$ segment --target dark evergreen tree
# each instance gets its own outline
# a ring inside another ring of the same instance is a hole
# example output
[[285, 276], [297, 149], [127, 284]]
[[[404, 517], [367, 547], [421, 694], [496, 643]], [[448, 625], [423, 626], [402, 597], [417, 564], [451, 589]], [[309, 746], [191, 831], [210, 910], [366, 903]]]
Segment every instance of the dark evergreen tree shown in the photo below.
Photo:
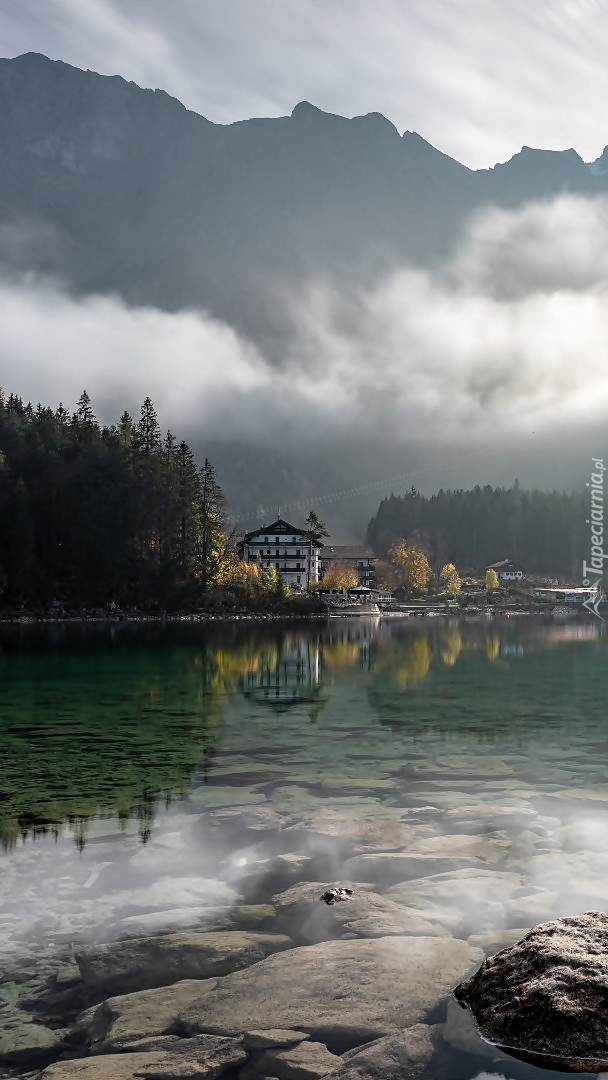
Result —
[[[55, 410], [27, 405], [16, 395], [0, 396], [0, 603], [13, 608], [27, 605], [43, 610], [55, 598], [68, 607], [97, 606], [113, 601], [150, 607], [199, 602], [204, 588], [210, 584], [223, 550], [220, 531], [223, 524], [223, 495], [208, 461], [203, 471], [204, 485], [189, 447], [168, 434], [163, 444], [154, 407], [147, 397], [136, 426], [126, 411], [116, 426], [100, 427], [85, 391], [72, 417], [62, 404]], [[203, 534], [203, 486], [207, 510], [207, 531]]]
[[140, 454], [144, 456], [150, 456], [159, 452], [161, 448], [161, 433], [155, 408], [150, 398], [146, 397], [142, 405], [136, 431], [135, 444]]
[[519, 561], [529, 572], [577, 578], [586, 548], [585, 497], [583, 493], [524, 491], [517, 482], [510, 488], [476, 487], [470, 490], [441, 491], [427, 499], [413, 489], [404, 496], [392, 496], [383, 500], [368, 527], [367, 539], [381, 557], [385, 558], [391, 546], [400, 539], [410, 540], [423, 547], [435, 569], [446, 562], [452, 562], [461, 570], [479, 570], [503, 557]]

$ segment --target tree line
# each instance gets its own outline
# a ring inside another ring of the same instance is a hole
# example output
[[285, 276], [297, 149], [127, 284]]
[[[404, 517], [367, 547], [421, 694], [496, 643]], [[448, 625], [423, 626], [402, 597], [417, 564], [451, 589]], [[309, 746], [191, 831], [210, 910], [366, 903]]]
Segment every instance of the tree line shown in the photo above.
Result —
[[452, 562], [463, 572], [482, 570], [488, 564], [508, 557], [522, 564], [526, 572], [578, 577], [587, 542], [588, 493], [543, 492], [538, 490], [523, 490], [516, 481], [511, 488], [476, 487], [470, 490], [441, 491], [430, 497], [423, 496], [413, 488], [403, 496], [392, 495], [382, 501], [367, 530], [367, 541], [382, 559], [387, 559], [391, 550], [401, 540], [425, 552], [435, 574], [439, 575], [442, 566]]
[[231, 555], [223, 493], [208, 459], [199, 470], [190, 447], [168, 431], [163, 437], [152, 401], [147, 396], [136, 421], [125, 410], [117, 423], [106, 427], [98, 422], [85, 391], [72, 414], [65, 408], [34, 407], [13, 394], [6, 398], [0, 390], [0, 603], [11, 608], [40, 608], [56, 602], [68, 607], [109, 604], [165, 608], [194, 605], [216, 582]]

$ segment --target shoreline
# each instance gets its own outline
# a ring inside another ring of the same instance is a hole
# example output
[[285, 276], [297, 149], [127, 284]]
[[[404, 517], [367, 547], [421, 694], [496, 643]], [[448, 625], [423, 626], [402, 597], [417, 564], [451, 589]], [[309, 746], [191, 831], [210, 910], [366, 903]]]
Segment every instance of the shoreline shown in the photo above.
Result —
[[471, 620], [519, 617], [549, 619], [560, 622], [565, 618], [578, 619], [582, 617], [588, 620], [588, 613], [576, 608], [566, 614], [557, 613], [552, 610], [509, 609], [492, 611], [459, 609], [442, 610], [438, 608], [398, 610], [385, 609], [378, 612], [367, 612], [343, 611], [338, 608], [328, 608], [322, 611], [293, 612], [287, 611], [251, 611], [243, 610], [228, 612], [178, 612], [158, 614], [134, 613], [117, 615], [113, 614], [73, 615], [0, 614], [0, 625], [10, 626], [43, 625], [96, 625], [107, 624], [115, 626], [124, 624], [213, 623], [245, 621], [249, 622], [324, 621], [331, 619], [383, 619], [432, 618], [467, 619]]

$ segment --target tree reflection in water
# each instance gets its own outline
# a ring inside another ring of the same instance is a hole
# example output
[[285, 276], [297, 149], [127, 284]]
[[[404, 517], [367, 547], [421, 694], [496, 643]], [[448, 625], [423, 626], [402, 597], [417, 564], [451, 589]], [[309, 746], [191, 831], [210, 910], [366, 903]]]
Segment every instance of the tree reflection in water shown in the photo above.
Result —
[[475, 733], [487, 740], [500, 730], [554, 722], [546, 701], [559, 701], [560, 715], [579, 719], [588, 697], [587, 720], [594, 721], [593, 688], [604, 669], [605, 643], [600, 624], [567, 628], [533, 619], [522, 623], [444, 620], [385, 620], [360, 618], [286, 627], [260, 624], [183, 625], [68, 628], [5, 628], [0, 637], [0, 843], [8, 848], [29, 835], [69, 827], [79, 848], [85, 844], [91, 819], [98, 815], [115, 817], [123, 830], [135, 818], [142, 841], [148, 839], [158, 805], [184, 795], [196, 771], [209, 777], [222, 740], [226, 702], [239, 697], [255, 711], [270, 706], [275, 713], [303, 709], [302, 716], [314, 721], [329, 710], [335, 687], [361, 688], [372, 710], [373, 721], [411, 735], [433, 728], [447, 738], [451, 732]]

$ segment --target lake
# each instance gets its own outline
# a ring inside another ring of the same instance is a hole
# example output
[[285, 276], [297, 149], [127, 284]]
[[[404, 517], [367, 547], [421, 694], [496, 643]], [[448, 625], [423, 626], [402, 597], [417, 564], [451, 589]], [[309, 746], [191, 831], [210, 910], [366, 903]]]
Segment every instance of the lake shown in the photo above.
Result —
[[[366, 619], [288, 624], [258, 622], [7, 626], [0, 631], [0, 956], [5, 986], [76, 946], [182, 929], [227, 927], [287, 933], [296, 946], [412, 933], [412, 913], [419, 913], [421, 932], [461, 938], [488, 956], [545, 919], [608, 907], [608, 667], [602, 622], [521, 619]], [[553, 1075], [505, 1057], [481, 1059], [455, 1031], [442, 1048], [450, 1077], [466, 1079], [486, 1075], [527, 1078]], [[318, 901], [323, 887], [345, 883], [366, 900], [364, 913], [349, 903], [327, 907]], [[14, 999], [7, 990], [0, 1002], [10, 1028]], [[445, 1023], [445, 1003], [428, 1020]]]

